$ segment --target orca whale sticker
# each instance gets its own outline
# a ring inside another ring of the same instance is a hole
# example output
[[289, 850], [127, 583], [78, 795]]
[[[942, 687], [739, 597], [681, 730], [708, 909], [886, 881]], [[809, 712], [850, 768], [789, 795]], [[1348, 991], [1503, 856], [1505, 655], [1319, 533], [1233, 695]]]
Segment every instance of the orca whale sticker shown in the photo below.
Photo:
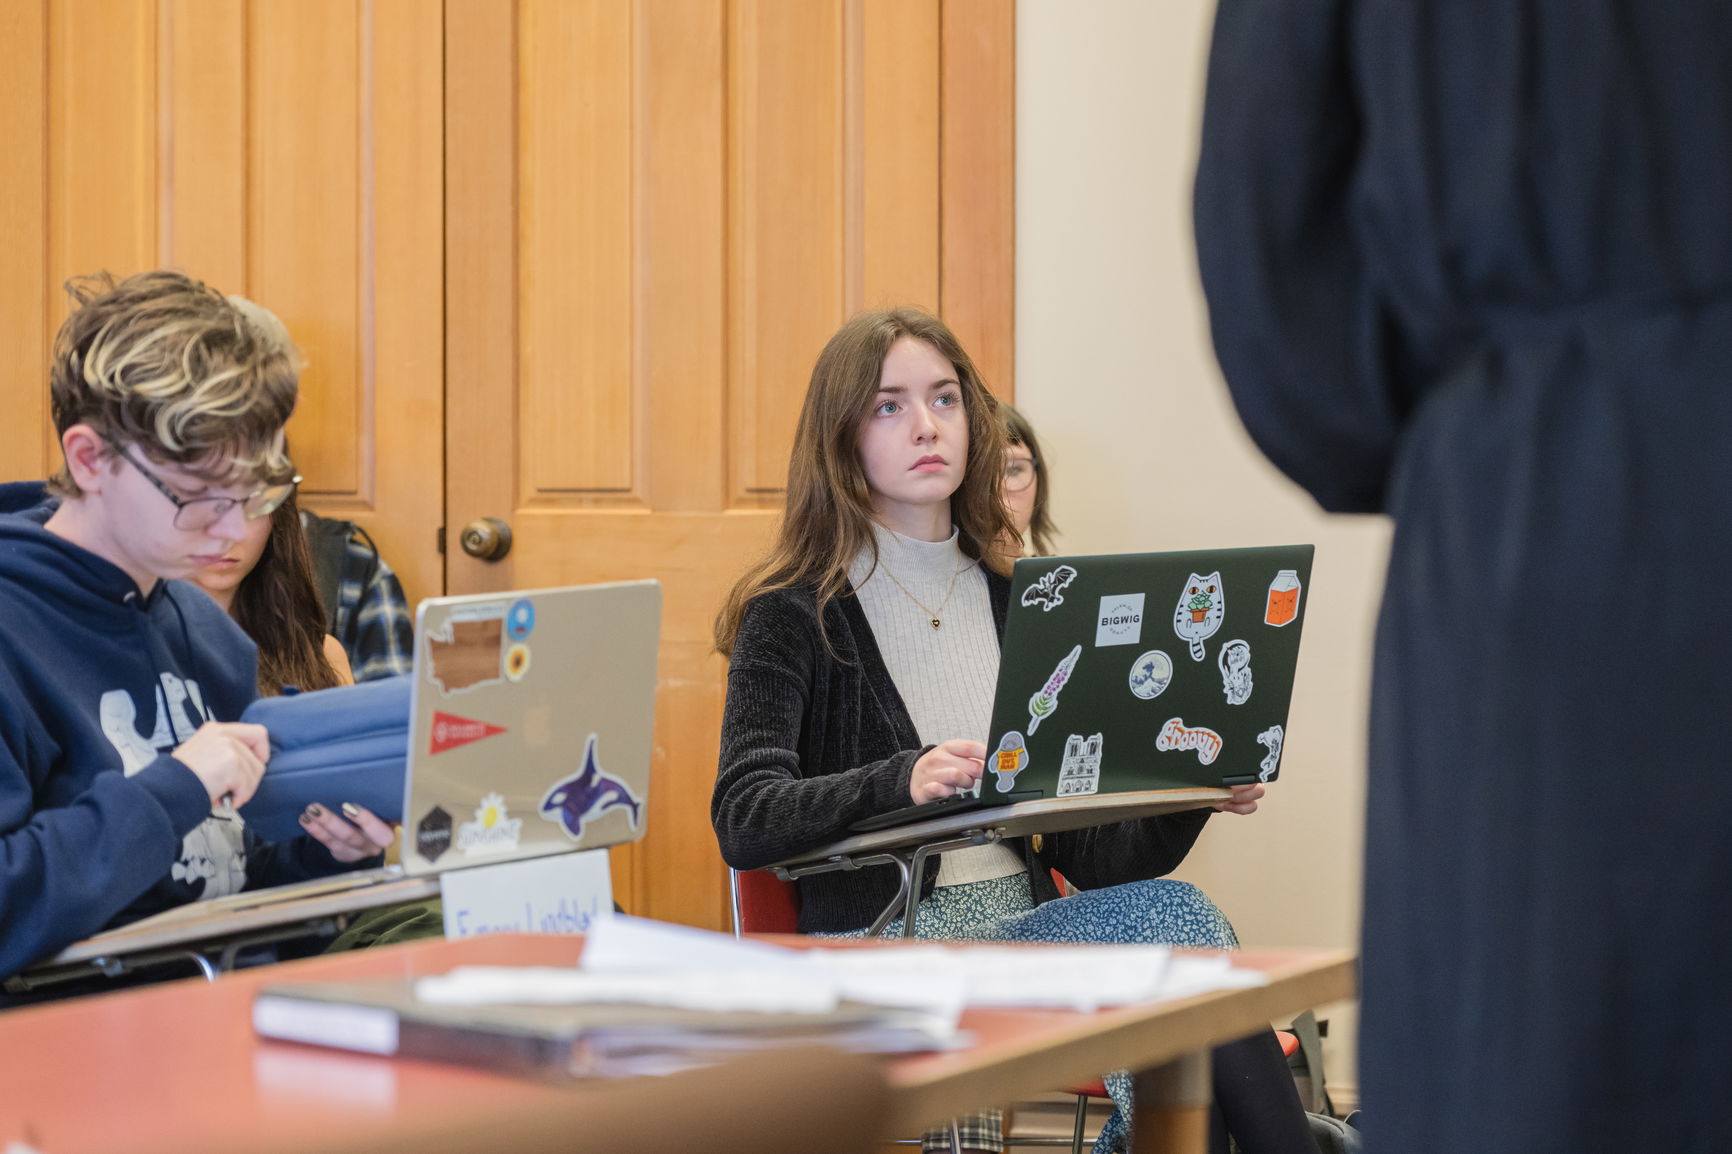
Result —
[[597, 735], [593, 733], [588, 736], [582, 767], [576, 774], [556, 782], [542, 799], [538, 810], [544, 819], [558, 822], [571, 839], [580, 840], [586, 823], [612, 809], [627, 808], [632, 829], [641, 828], [641, 803], [623, 781], [604, 772], [596, 757]]

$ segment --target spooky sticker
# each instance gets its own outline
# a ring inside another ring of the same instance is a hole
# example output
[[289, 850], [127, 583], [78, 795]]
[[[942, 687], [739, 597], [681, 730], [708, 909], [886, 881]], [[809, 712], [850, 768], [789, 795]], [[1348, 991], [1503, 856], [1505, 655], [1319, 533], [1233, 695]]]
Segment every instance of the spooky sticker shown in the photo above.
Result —
[[1208, 765], [1214, 762], [1223, 747], [1223, 738], [1214, 731], [1203, 727], [1187, 728], [1180, 718], [1175, 717], [1168, 720], [1163, 726], [1156, 740], [1156, 749], [1162, 751], [1195, 751], [1201, 764]]
[[1081, 655], [1082, 647], [1077, 644], [1060, 662], [1041, 690], [1030, 698], [1028, 706], [1030, 714], [1028, 732], [1031, 736], [1038, 728], [1039, 723], [1056, 711], [1059, 692], [1069, 679]]
[[1224, 615], [1225, 604], [1220, 572], [1216, 572], [1206, 576], [1191, 574], [1178, 600], [1174, 614], [1174, 630], [1179, 637], [1189, 643], [1189, 652], [1194, 661], [1204, 660], [1205, 652], [1203, 643], [1219, 629]]
[[1130, 671], [1129, 686], [1132, 693], [1140, 699], [1151, 700], [1160, 695], [1170, 685], [1173, 675], [1173, 663], [1165, 651], [1153, 650], [1144, 653], [1137, 658]]
[[1229, 705], [1242, 705], [1250, 699], [1253, 687], [1253, 677], [1250, 665], [1251, 651], [1249, 644], [1243, 640], [1235, 639], [1223, 643], [1218, 652], [1218, 666], [1221, 672], [1226, 700]]
[[579, 839], [587, 822], [613, 808], [627, 808], [632, 829], [639, 829], [641, 824], [641, 804], [623, 781], [605, 773], [596, 758], [597, 735], [592, 733], [588, 738], [582, 766], [577, 773], [556, 783], [542, 799], [539, 810], [544, 819], [559, 822], [569, 837]]
[[1027, 766], [1029, 759], [1025, 737], [1020, 733], [1011, 730], [1002, 737], [997, 749], [989, 760], [989, 768], [997, 775], [996, 786], [1001, 793], [1012, 790], [1016, 776]]
[[1269, 752], [1260, 762], [1259, 780], [1267, 783], [1277, 771], [1281, 755], [1284, 739], [1283, 726], [1275, 725], [1257, 735], [1257, 742], [1267, 747]]
[[1086, 738], [1074, 734], [1067, 737], [1060, 768], [1057, 797], [1076, 796], [1096, 793], [1099, 785], [1103, 740], [1102, 734], [1096, 733]]
[[500, 793], [485, 794], [475, 811], [474, 821], [462, 823], [457, 832], [457, 849], [467, 856], [479, 856], [506, 852], [517, 847], [523, 819], [508, 816], [506, 801]]
[[1096, 647], [1138, 643], [1141, 639], [1141, 627], [1145, 594], [1108, 595], [1100, 599], [1095, 642]]
[[1076, 570], [1068, 565], [1060, 565], [1040, 578], [1022, 592], [1021, 605], [1025, 607], [1039, 605], [1045, 613], [1063, 603], [1063, 591], [1077, 576]]
[[1296, 619], [1301, 591], [1301, 582], [1295, 570], [1280, 570], [1269, 587], [1264, 622], [1271, 626], [1282, 627]]

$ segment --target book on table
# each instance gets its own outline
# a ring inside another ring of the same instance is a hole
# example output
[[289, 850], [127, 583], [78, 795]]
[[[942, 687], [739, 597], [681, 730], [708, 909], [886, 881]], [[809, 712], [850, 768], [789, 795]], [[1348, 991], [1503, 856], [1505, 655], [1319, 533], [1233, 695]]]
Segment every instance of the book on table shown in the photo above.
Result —
[[669, 1073], [753, 1051], [816, 1045], [857, 1052], [898, 1053], [950, 1047], [958, 1042], [954, 1031], [936, 1027], [929, 1015], [903, 1008], [847, 1002], [823, 1012], [712, 1011], [643, 1004], [549, 1004], [528, 1002], [461, 1005], [433, 1003], [417, 998], [414, 979], [383, 978], [342, 982], [287, 983], [263, 987], [253, 1002], [253, 1028], [262, 1037], [378, 1055], [451, 1062], [534, 1076], [622, 1076]]

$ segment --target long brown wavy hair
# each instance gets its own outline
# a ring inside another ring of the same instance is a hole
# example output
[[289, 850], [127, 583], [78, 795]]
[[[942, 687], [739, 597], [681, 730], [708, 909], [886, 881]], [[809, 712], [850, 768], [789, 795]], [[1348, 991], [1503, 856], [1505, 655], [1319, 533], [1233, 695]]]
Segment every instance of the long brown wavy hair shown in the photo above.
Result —
[[884, 360], [897, 340], [910, 337], [924, 341], [954, 367], [967, 416], [969, 441], [962, 484], [951, 497], [951, 516], [962, 552], [1001, 573], [1012, 563], [998, 543], [1017, 540], [1001, 491], [1007, 437], [995, 397], [987, 390], [973, 362], [943, 321], [914, 308], [862, 313], [845, 324], [825, 345], [814, 367], [799, 420], [790, 461], [785, 509], [776, 540], [767, 554], [749, 569], [726, 598], [715, 624], [716, 649], [730, 655], [748, 602], [760, 594], [796, 585], [815, 590], [821, 631], [824, 607], [847, 587], [849, 564], [865, 550], [876, 560], [875, 516], [870, 489], [858, 449], [859, 431], [879, 390]]
[[315, 584], [310, 551], [293, 494], [272, 515], [270, 532], [257, 564], [236, 589], [230, 613], [258, 647], [258, 683], [261, 696], [278, 695], [286, 685], [309, 691], [341, 685], [339, 676], [324, 654], [327, 616]]

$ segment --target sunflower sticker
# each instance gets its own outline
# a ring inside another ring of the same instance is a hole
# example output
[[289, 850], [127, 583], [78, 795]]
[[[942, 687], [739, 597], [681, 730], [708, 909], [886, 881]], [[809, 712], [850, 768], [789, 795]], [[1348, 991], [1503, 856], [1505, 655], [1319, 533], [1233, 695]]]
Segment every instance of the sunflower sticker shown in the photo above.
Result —
[[505, 664], [505, 676], [513, 683], [520, 682], [530, 668], [531, 656], [529, 647], [523, 643], [517, 643], [510, 646], [506, 653]]

